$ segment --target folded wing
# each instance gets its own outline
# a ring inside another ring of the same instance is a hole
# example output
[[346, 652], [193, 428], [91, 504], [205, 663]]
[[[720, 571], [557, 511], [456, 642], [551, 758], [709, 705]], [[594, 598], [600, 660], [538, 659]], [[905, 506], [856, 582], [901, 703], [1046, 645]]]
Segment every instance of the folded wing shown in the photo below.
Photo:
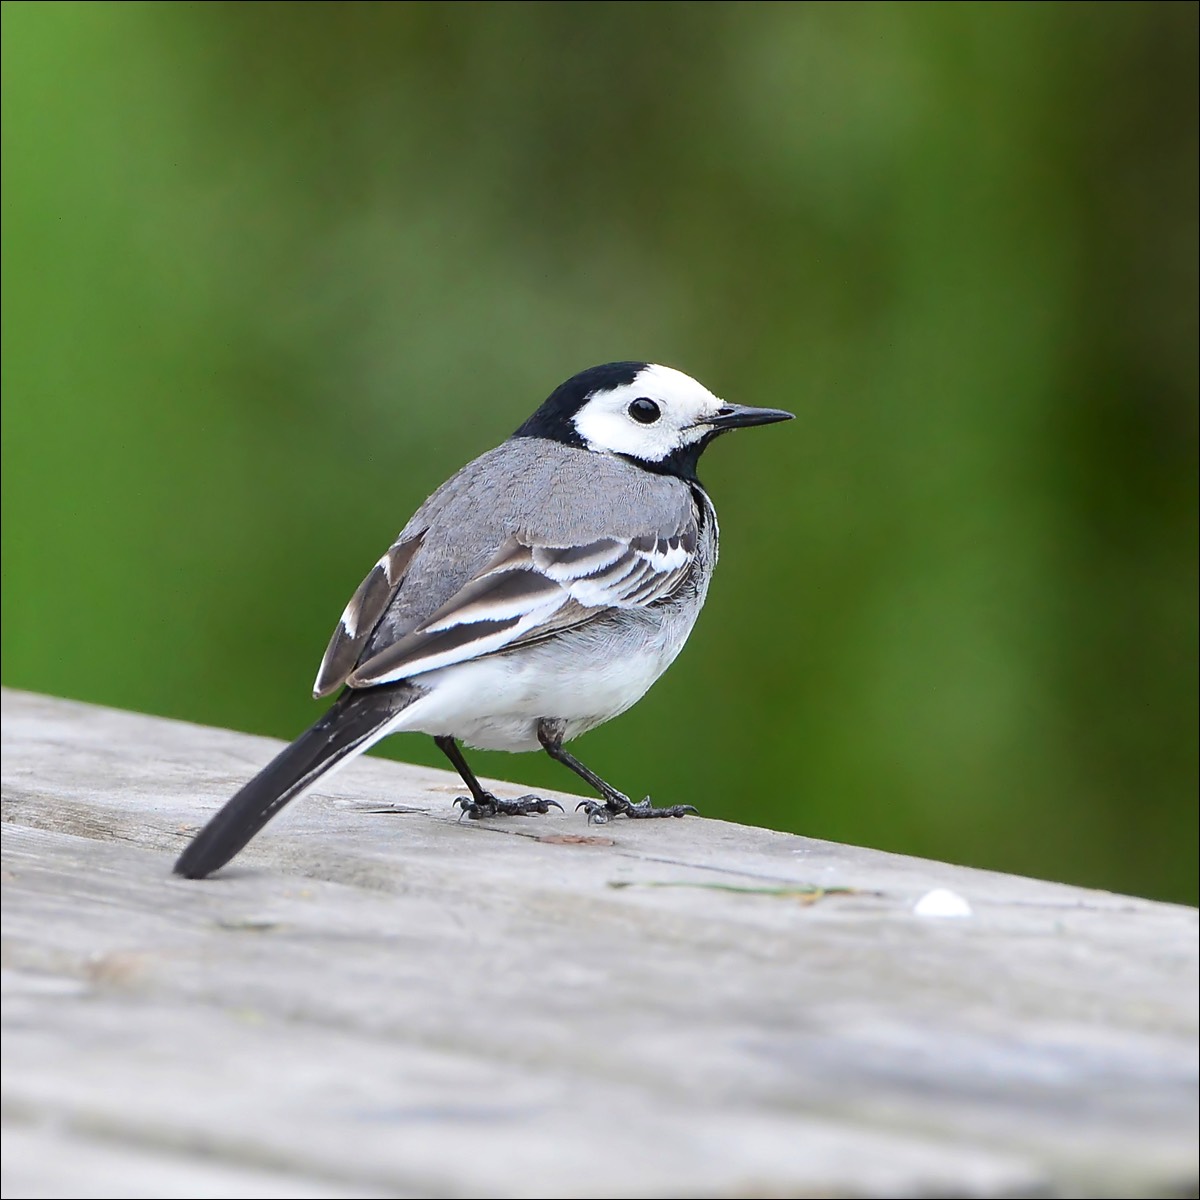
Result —
[[[610, 610], [644, 608], [668, 598], [685, 580], [695, 560], [697, 537], [694, 523], [677, 530], [628, 538], [604, 537], [583, 545], [560, 547], [526, 544], [516, 537], [506, 541], [490, 563], [431, 615], [399, 639], [358, 664], [341, 678], [353, 688], [390, 683], [485, 655], [497, 653], [585, 623]], [[363, 643], [351, 630], [367, 631], [362, 623], [384, 589], [384, 579], [372, 583], [369, 575], [349, 607], [329, 650], [317, 682], [332, 678]], [[398, 583], [389, 585], [389, 598], [393, 594]], [[344, 626], [344, 646], [337, 645]], [[386, 573], [382, 560], [375, 570]]]
[[424, 536], [423, 531], [411, 539], [395, 543], [374, 566], [360, 585], [345, 608], [323, 658], [313, 688], [313, 696], [317, 698], [330, 694], [342, 686], [354, 669], [376, 626], [394, 597]]

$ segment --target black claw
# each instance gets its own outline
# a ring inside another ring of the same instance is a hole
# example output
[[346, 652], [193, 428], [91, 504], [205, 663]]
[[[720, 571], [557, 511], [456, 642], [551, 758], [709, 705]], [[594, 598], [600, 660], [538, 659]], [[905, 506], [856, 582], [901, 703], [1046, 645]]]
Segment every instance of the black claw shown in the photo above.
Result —
[[688, 814], [698, 814], [697, 808], [689, 804], [657, 807], [652, 804], [648, 796], [643, 801], [637, 804], [629, 803], [629, 807], [623, 810], [625, 815], [631, 819], [676, 817], [681, 818]]
[[527, 795], [514, 800], [504, 800], [485, 792], [480, 798], [460, 797], [455, 799], [454, 804], [462, 809], [459, 819], [468, 818], [474, 820], [496, 816], [526, 815], [532, 813], [547, 814], [552, 807], [563, 811], [560, 803], [534, 795]]
[[530, 794], [513, 801], [505, 802], [508, 806], [522, 806], [518, 808], [506, 808], [504, 812], [534, 812], [542, 814], [546, 814], [553, 808], [564, 811], [563, 806], [558, 802]]
[[576, 811], [583, 809], [587, 814], [588, 823], [604, 824], [613, 816], [623, 815], [631, 819], [661, 818], [672, 817], [681, 818], [688, 814], [698, 814], [696, 807], [688, 804], [658, 807], [652, 805], [649, 797], [636, 804], [622, 796], [608, 798], [604, 801], [584, 801], [577, 805]]

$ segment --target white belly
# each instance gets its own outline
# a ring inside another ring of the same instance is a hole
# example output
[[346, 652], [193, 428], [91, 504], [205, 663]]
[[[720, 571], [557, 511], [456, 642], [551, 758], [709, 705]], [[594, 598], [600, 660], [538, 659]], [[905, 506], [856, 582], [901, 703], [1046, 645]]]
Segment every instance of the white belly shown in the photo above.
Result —
[[389, 732], [418, 731], [437, 736], [451, 736], [477, 748], [516, 751], [539, 750], [536, 728], [540, 718], [557, 718], [567, 722], [567, 741], [615, 716], [634, 704], [668, 667], [682, 648], [693, 622], [672, 622], [648, 643], [641, 635], [619, 639], [588, 637], [569, 647], [559, 640], [528, 646], [507, 654], [483, 658], [423, 674], [413, 681], [430, 690], [399, 714]]

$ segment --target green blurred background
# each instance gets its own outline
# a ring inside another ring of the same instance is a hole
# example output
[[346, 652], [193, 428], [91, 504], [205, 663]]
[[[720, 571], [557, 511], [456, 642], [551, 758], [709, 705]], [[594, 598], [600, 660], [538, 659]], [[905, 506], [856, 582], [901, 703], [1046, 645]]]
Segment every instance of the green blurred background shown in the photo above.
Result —
[[[347, 597], [420, 500], [453, 469], [506, 436], [561, 379], [595, 362], [642, 357], [682, 367], [731, 400], [796, 410], [796, 423], [723, 440], [702, 464], [725, 532], [721, 568], [689, 650], [637, 709], [581, 742], [580, 754], [621, 788], [727, 817], [813, 835], [1193, 903], [1197, 900], [1197, 4], [528, 3], [441, 4], [3, 4], [3, 673], [5, 684], [276, 735], [293, 736], [319, 712], [307, 694], [326, 640]], [[483, 773], [570, 788], [571, 777], [541, 757], [478, 756]], [[443, 766], [429, 740], [410, 736], [388, 752]]]

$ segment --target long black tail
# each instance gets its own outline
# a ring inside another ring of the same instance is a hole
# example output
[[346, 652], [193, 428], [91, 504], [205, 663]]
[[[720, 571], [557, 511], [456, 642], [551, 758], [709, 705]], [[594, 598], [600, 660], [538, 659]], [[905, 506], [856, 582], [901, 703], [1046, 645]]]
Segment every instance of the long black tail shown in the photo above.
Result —
[[420, 693], [409, 684], [358, 691], [347, 689], [317, 722], [282, 751], [230, 799], [189, 844], [174, 865], [174, 873], [190, 878], [201, 879], [231, 860], [275, 814], [337, 764], [372, 744], [383, 728]]

